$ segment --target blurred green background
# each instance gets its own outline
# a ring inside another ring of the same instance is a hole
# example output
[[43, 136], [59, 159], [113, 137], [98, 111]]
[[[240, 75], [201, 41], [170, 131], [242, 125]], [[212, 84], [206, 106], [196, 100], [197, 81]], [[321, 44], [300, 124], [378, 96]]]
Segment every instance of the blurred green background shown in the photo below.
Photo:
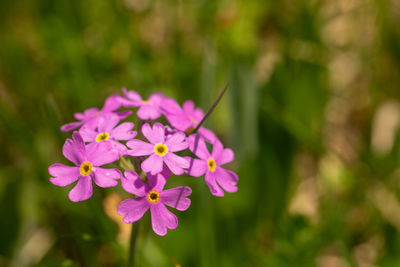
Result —
[[229, 82], [229, 90], [205, 126], [215, 131], [227, 146], [234, 149], [237, 158], [229, 167], [239, 173], [239, 192], [220, 198], [212, 197], [202, 179], [177, 178], [167, 186], [188, 185], [193, 188], [192, 205], [187, 212], [174, 211], [180, 222], [179, 227], [161, 238], [151, 232], [148, 213], [141, 223], [137, 266], [364, 266], [400, 266], [400, 171], [399, 167], [400, 151], [400, 2], [396, 0], [251, 0], [121, 0], [105, 1], [85, 0], [2, 0], [0, 6], [0, 170], [0, 266], [125, 266], [130, 227], [123, 224], [115, 211], [120, 200], [130, 197], [119, 188], [96, 190], [91, 200], [73, 204], [67, 197], [68, 189], [54, 186], [49, 181], [48, 166], [54, 162], [69, 163], [62, 155], [62, 144], [71, 135], [58, 130], [62, 124], [73, 121], [73, 113], [92, 107], [101, 107], [107, 96], [119, 92], [123, 86], [137, 90], [146, 98], [153, 92], [159, 91], [182, 102], [190, 98], [206, 111], [225, 84]]

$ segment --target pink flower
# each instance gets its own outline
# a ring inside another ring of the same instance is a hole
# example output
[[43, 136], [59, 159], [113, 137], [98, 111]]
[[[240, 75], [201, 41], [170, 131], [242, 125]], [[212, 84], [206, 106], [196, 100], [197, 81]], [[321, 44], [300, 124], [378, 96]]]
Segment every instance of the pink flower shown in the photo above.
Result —
[[104, 141], [109, 141], [113, 147], [119, 151], [120, 155], [124, 155], [128, 149], [123, 145], [116, 140], [124, 140], [124, 141], [132, 139], [137, 135], [137, 131], [132, 131], [134, 124], [130, 122], [125, 122], [121, 124], [116, 127], [120, 120], [120, 117], [114, 114], [109, 114], [101, 117], [97, 120], [97, 126], [93, 129], [86, 126], [80, 128], [79, 132], [85, 142], [89, 142], [95, 144]]
[[118, 101], [119, 95], [113, 95], [107, 98], [105, 103], [101, 111], [96, 108], [91, 108], [84, 111], [84, 113], [74, 113], [74, 117], [80, 121], [68, 123], [62, 126], [61, 129], [62, 131], [67, 132], [77, 128], [83, 125], [92, 128], [96, 126], [97, 121], [100, 116], [110, 114], [114, 114], [118, 115], [122, 119], [128, 117], [133, 111], [127, 111], [119, 112], [115, 113], [114, 111], [121, 107], [121, 103]]
[[149, 184], [145, 184], [135, 172], [130, 170], [125, 171], [125, 177], [121, 178], [122, 187], [128, 192], [138, 196], [137, 198], [127, 199], [121, 202], [117, 209], [118, 214], [124, 215], [123, 221], [128, 224], [134, 223], [140, 219], [148, 209], [150, 209], [153, 232], [163, 237], [167, 232], [167, 229], [175, 229], [178, 225], [177, 217], [166, 208], [166, 205], [174, 208], [178, 210], [183, 211], [189, 208], [191, 201], [187, 197], [193, 192], [189, 187], [183, 186], [165, 190], [163, 188], [171, 173], [165, 169], [155, 176], [149, 174], [147, 175]]
[[126, 154], [133, 156], [141, 156], [150, 155], [147, 159], [142, 162], [141, 167], [143, 171], [150, 172], [153, 176], [163, 170], [163, 163], [165, 163], [172, 172], [177, 175], [180, 175], [184, 173], [183, 169], [189, 167], [189, 162], [185, 159], [172, 153], [186, 149], [188, 145], [185, 139], [186, 137], [183, 132], [177, 132], [166, 137], [165, 132], [165, 127], [159, 123], [154, 123], [153, 128], [147, 123], [143, 125], [142, 130], [143, 135], [151, 142], [149, 143], [136, 139], [127, 142], [127, 146], [133, 150], [128, 150]]
[[164, 97], [161, 93], [156, 93], [150, 96], [148, 100], [143, 100], [141, 96], [136, 92], [132, 90], [128, 91], [124, 88], [122, 88], [125, 98], [119, 98], [120, 103], [125, 107], [139, 107], [137, 114], [140, 119], [144, 120], [153, 119], [158, 119], [161, 115], [160, 109], [160, 105]]
[[118, 151], [112, 148], [110, 143], [106, 142], [101, 142], [94, 146], [89, 146], [85, 147], [84, 141], [78, 132], [74, 132], [72, 136], [74, 140], [67, 139], [63, 147], [63, 155], [77, 166], [68, 166], [58, 163], [51, 165], [48, 170], [51, 176], [50, 180], [54, 185], [61, 186], [66, 186], [78, 180], [77, 184], [75, 186], [69, 193], [70, 200], [76, 202], [86, 200], [92, 196], [92, 178], [99, 187], [113, 187], [119, 183], [115, 180], [121, 178], [121, 172], [117, 169], [105, 169], [98, 166], [114, 162], [119, 158]]
[[199, 177], [205, 174], [205, 180], [212, 194], [216, 196], [224, 196], [224, 190], [228, 192], [237, 192], [237, 187], [238, 177], [236, 173], [223, 168], [220, 166], [232, 161], [234, 157], [234, 154], [232, 150], [228, 148], [224, 148], [221, 142], [217, 139], [214, 141], [212, 154], [210, 154], [205, 143], [203, 138], [197, 134], [189, 136], [189, 149], [201, 159], [186, 158], [190, 161], [190, 166], [188, 170], [188, 174], [195, 177]]
[[[183, 110], [179, 105], [174, 99], [170, 98], [165, 98], [162, 103], [161, 109], [169, 122], [174, 128], [185, 132], [189, 134], [197, 127], [198, 123], [203, 119], [204, 115], [203, 111], [199, 108], [195, 108], [193, 101], [187, 101], [183, 103]], [[208, 141], [212, 143], [216, 138], [215, 134], [210, 130], [203, 127], [199, 127], [198, 133], [202, 136]]]

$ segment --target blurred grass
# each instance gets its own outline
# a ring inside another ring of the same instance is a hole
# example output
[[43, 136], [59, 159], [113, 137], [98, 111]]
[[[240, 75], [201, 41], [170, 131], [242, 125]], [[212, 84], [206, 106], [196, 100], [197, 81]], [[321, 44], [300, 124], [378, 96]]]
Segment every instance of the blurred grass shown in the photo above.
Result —
[[91, 199], [82, 203], [71, 203], [67, 197], [68, 190], [53, 186], [48, 181], [47, 167], [54, 162], [66, 162], [61, 153], [62, 144], [69, 134], [59, 132], [60, 125], [73, 120], [73, 113], [94, 106], [101, 107], [106, 97], [125, 86], [136, 90], [146, 97], [157, 90], [182, 102], [192, 98], [202, 109], [207, 109], [227, 81], [231, 88], [207, 123], [227, 145], [235, 150], [236, 158], [231, 167], [240, 174], [239, 191], [222, 198], [212, 197], [202, 179], [176, 178], [168, 186], [187, 184], [193, 188], [192, 205], [187, 212], [178, 213], [180, 226], [163, 238], [152, 234], [147, 216], [142, 224], [139, 246], [139, 266], [321, 266], [398, 266], [400, 262], [399, 172], [400, 74], [400, 4], [396, 0], [281, 1], [264, 0], [200, 1], [117, 0], [113, 1], [94, 1], [2, 0], [0, 11], [0, 145], [3, 151], [0, 155], [0, 266], [123, 266], [126, 259], [128, 230], [107, 207], [129, 196], [120, 189], [97, 190]]

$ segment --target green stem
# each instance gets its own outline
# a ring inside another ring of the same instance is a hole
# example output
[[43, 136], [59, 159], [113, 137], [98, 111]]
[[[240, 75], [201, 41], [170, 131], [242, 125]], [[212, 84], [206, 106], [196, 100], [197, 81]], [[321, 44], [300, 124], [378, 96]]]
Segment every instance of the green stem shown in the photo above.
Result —
[[133, 267], [135, 266], [136, 252], [137, 252], [136, 247], [138, 237], [139, 229], [139, 222], [137, 222], [133, 224], [132, 225], [130, 240], [129, 249], [128, 267]]
[[224, 88], [221, 92], [216, 100], [210, 108], [206, 114], [197, 126], [191, 133], [196, 133], [199, 129], [204, 123], [210, 115], [214, 109], [220, 101], [224, 94], [228, 88], [228, 84], [226, 84]]

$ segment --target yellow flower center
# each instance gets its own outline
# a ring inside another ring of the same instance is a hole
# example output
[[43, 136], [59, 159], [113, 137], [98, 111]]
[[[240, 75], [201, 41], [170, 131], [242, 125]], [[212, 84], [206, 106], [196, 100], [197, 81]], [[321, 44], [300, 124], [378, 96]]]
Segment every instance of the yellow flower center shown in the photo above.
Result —
[[98, 142], [105, 141], [109, 139], [109, 133], [105, 132], [101, 133], [99, 133], [96, 137], [96, 142]]
[[82, 163], [80, 167], [80, 173], [82, 176], [86, 176], [90, 174], [92, 170], [92, 166], [93, 167], [91, 163], [87, 161], [86, 161]]
[[150, 101], [142, 100], [142, 104], [152, 105], [153, 103]]
[[166, 154], [167, 154], [168, 150], [167, 146], [165, 144], [159, 143], [154, 146], [154, 152], [158, 155], [162, 157]]
[[207, 162], [208, 169], [212, 172], [214, 172], [216, 169], [216, 163], [214, 159], [213, 158], [209, 158]]
[[155, 190], [151, 190], [147, 195], [147, 199], [150, 203], [154, 204], [160, 201], [161, 196], [160, 196], [159, 192], [158, 192]]
[[196, 119], [191, 116], [189, 116], [189, 118], [196, 126], [198, 123], [198, 121]]

